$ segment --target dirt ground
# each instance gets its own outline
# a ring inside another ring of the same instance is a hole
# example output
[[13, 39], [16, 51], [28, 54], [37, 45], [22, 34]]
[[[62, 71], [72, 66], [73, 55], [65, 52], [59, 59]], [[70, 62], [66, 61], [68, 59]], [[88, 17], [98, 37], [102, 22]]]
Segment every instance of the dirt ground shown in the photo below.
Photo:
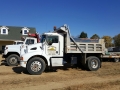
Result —
[[[1, 65], [0, 68], [0, 90], [120, 90], [120, 63], [108, 62], [103, 62], [102, 64], [102, 68], [101, 68], [97, 71], [88, 71], [80, 69], [72, 68], [74, 69], [70, 68], [68, 70], [64, 70], [58, 69], [57, 72], [45, 72], [41, 75], [30, 75], [23, 69], [18, 66], [11, 67], [9, 66]], [[3, 60], [1, 57], [0, 59]]]

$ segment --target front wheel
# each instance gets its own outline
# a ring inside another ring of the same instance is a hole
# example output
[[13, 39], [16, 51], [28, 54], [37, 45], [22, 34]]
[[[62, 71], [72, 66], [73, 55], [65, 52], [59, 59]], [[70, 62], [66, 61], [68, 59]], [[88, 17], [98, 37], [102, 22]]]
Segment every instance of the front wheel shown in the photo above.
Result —
[[38, 75], [42, 74], [43, 70], [44, 71], [46, 67], [46, 65], [43, 59], [38, 57], [36, 57], [31, 59], [30, 59], [27, 64], [27, 71], [32, 75]]
[[18, 64], [18, 60], [19, 62], [20, 58], [19, 56], [15, 54], [12, 54], [6, 58], [6, 61], [9, 66], [17, 66]]
[[101, 63], [99, 59], [100, 58], [98, 58], [94, 56], [92, 57], [88, 57], [86, 64], [88, 70], [93, 71], [97, 71], [100, 67], [100, 63]]

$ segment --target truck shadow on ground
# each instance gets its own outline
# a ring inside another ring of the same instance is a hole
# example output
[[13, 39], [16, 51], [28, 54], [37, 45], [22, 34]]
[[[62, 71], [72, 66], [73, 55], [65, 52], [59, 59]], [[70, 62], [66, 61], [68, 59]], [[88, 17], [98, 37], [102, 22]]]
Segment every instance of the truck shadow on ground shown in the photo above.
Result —
[[[27, 70], [25, 70], [27, 69], [19, 66], [17, 67], [13, 67], [12, 69], [15, 73], [20, 74], [24, 73], [25, 74], [29, 74]], [[43, 72], [47, 73], [50, 72], [57, 72], [57, 69], [49, 69], [51, 70], [47, 69]]]
[[9, 66], [7, 65], [5, 60], [1, 60], [0, 63], [1, 67], [2, 65]]
[[[63, 67], [59, 67], [49, 68], [47, 67], [44, 72], [45, 73], [50, 73], [57, 72], [59, 68], [59, 70], [62, 70], [67, 71], [71, 68], [72, 69], [81, 70], [79, 71], [83, 70], [87, 70], [83, 67], [79, 67], [73, 66], [65, 66]], [[25, 74], [29, 74], [27, 70], [24, 68], [20, 66], [16, 66], [18, 67], [13, 67], [12, 69], [15, 73], [20, 74], [24, 73]]]
[[15, 73], [20, 74], [24, 73], [25, 74], [29, 74], [25, 68], [18, 66], [17, 67], [13, 67], [12, 69]]
[[[29, 74], [27, 70], [25, 70], [27, 69], [19, 66], [17, 67], [13, 67], [12, 69], [15, 73], [20, 74], [24, 73], [25, 74]], [[50, 72], [48, 73], [53, 72], [57, 72], [57, 68], [47, 69], [49, 68], [45, 69], [44, 73], [47, 73]]]

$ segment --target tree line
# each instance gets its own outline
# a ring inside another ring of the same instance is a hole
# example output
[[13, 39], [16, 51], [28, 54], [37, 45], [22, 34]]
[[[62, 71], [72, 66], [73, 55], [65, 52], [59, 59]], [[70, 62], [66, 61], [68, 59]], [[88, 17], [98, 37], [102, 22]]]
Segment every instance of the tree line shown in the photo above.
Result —
[[[107, 36], [108, 35], [101, 37], [97, 34], [95, 34], [91, 36], [90, 39], [104, 39], [106, 48], [111, 47], [120, 47], [120, 34], [113, 36], [115, 37]], [[88, 37], [87, 33], [83, 32], [82, 31], [78, 37], [79, 38], [88, 38]]]

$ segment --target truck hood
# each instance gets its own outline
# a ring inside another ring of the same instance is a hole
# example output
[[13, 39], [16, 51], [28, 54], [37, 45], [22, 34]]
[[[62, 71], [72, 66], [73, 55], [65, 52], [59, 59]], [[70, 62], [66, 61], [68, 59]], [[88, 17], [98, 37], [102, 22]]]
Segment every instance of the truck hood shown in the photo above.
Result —
[[8, 45], [4, 46], [9, 48], [7, 49], [12, 48], [20, 48], [21, 44], [17, 45]]
[[6, 45], [5, 48], [4, 52], [8, 51], [7, 52], [7, 53], [10, 52], [18, 52], [16, 53], [20, 54], [20, 46], [22, 45], [18, 44], [20, 45]]

